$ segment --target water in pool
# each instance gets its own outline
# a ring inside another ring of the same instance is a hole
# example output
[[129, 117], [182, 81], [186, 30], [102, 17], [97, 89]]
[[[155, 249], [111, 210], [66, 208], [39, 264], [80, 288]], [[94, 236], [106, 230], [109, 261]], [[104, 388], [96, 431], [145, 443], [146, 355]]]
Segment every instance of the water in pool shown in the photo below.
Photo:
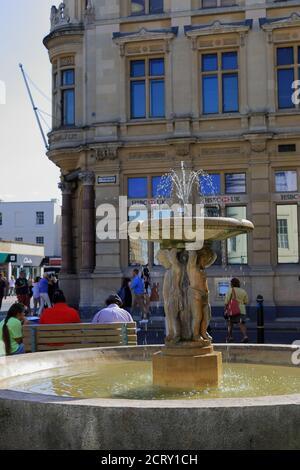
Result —
[[284, 395], [300, 393], [300, 368], [279, 366], [251, 364], [224, 364], [224, 376], [222, 386], [218, 389], [207, 388], [202, 391], [166, 391], [152, 385], [152, 363], [140, 361], [117, 361], [57, 370], [36, 375], [21, 379], [18, 383], [14, 383], [10, 388], [21, 391], [64, 397], [87, 398], [108, 398], [149, 400], [160, 399], [198, 399], [221, 398], [248, 397]]

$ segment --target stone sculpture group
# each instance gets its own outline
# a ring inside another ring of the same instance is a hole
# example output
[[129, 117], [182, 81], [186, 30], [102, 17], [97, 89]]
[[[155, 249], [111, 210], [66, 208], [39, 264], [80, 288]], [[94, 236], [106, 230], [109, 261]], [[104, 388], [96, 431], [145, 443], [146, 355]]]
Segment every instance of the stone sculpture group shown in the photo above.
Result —
[[209, 293], [207, 279], [205, 269], [212, 265], [216, 259], [216, 255], [207, 243], [201, 250], [195, 251], [189, 251], [177, 248], [161, 249], [158, 254], [158, 260], [166, 269], [164, 280], [163, 292], [165, 312], [167, 321], [168, 333], [166, 340], [167, 345], [189, 342], [196, 342], [200, 345], [206, 346], [211, 343], [211, 338], [207, 332], [208, 327], [211, 317], [211, 308], [209, 302]]

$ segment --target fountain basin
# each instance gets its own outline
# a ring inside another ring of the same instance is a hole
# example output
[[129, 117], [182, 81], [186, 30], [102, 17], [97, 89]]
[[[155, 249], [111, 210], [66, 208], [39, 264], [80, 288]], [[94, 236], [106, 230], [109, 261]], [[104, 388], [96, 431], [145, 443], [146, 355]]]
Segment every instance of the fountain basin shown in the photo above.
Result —
[[[224, 240], [243, 234], [251, 233], [254, 229], [253, 223], [245, 219], [241, 220], [223, 217], [183, 217], [170, 217], [170, 219], [152, 219], [141, 222], [140, 238], [157, 242], [161, 242], [165, 240], [181, 242], [192, 240], [197, 229], [203, 233], [203, 240], [207, 241]], [[163, 229], [162, 221], [167, 222], [170, 227], [170, 232], [166, 236], [164, 233], [164, 228], [166, 231], [166, 225]]]
[[[1, 422], [0, 449], [108, 449], [112, 450], [129, 449], [169, 450], [174, 449], [300, 449], [300, 392], [292, 395], [279, 395], [271, 397], [181, 400], [84, 399], [56, 397], [32, 393], [17, 392], [13, 390], [13, 381], [29, 374], [37, 373], [45, 377], [54, 369], [72, 366], [81, 366], [106, 362], [108, 367], [111, 361], [119, 360], [134, 361], [150, 361], [154, 353], [162, 349], [158, 346], [115, 348], [40, 353], [14, 358], [0, 358], [0, 410]], [[252, 364], [270, 364], [276, 366], [292, 366], [292, 354], [297, 355], [297, 346], [223, 345], [216, 345], [215, 350], [223, 353], [224, 362]]]

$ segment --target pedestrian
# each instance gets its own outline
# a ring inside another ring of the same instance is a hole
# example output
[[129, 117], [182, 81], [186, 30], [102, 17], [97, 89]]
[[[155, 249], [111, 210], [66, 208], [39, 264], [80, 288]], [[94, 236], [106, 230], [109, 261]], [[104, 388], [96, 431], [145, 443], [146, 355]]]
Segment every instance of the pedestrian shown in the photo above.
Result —
[[143, 319], [145, 320], [149, 320], [150, 314], [150, 300], [152, 291], [151, 284], [151, 279], [150, 272], [148, 268], [149, 267], [145, 267], [143, 271], [143, 273], [142, 277], [144, 281], [144, 314]]
[[15, 294], [15, 287], [16, 283], [15, 278], [14, 276], [11, 276], [11, 279], [9, 281], [9, 296], [14, 296]]
[[40, 277], [36, 277], [33, 283], [32, 291], [33, 297], [33, 312], [34, 316], [36, 316], [39, 308], [40, 306], [40, 298], [39, 283], [41, 279]]
[[130, 278], [123, 278], [120, 290], [119, 289], [118, 294], [121, 299], [123, 303], [123, 308], [130, 313], [131, 313], [132, 305], [132, 293], [130, 287]]
[[49, 277], [48, 292], [49, 298], [51, 303], [53, 303], [53, 298], [55, 293], [58, 288], [58, 281], [55, 275], [53, 274], [52, 273]]
[[233, 333], [233, 328], [235, 324], [239, 325], [241, 332], [243, 336], [242, 342], [247, 343], [249, 342], [246, 325], [245, 318], [246, 320], [246, 306], [249, 302], [248, 295], [246, 291], [240, 287], [240, 280], [234, 277], [231, 281], [231, 287], [228, 291], [225, 298], [225, 314], [224, 316], [227, 321], [228, 332], [227, 337], [227, 342], [234, 342]]
[[129, 312], [128, 312], [122, 308], [122, 302], [121, 298], [117, 295], [111, 295], [106, 301], [106, 308], [103, 309], [96, 314], [92, 322], [94, 324], [102, 324], [123, 323], [133, 323], [133, 320]]
[[63, 291], [57, 290], [53, 296], [53, 307], [45, 309], [42, 314], [39, 321], [40, 324], [74, 324], [81, 323], [81, 320], [78, 311], [68, 306]]
[[12, 355], [25, 354], [25, 348], [23, 342], [23, 337], [22, 324], [25, 319], [24, 312], [25, 314], [25, 308], [23, 304], [15, 303], [10, 308], [7, 314], [5, 319], [0, 323], [0, 341], [4, 342], [5, 348], [5, 352], [7, 356]]
[[38, 314], [39, 318], [40, 317], [46, 305], [49, 309], [52, 305], [49, 296], [48, 292], [49, 284], [49, 277], [47, 273], [45, 273], [39, 282], [40, 303], [40, 306]]
[[25, 271], [21, 271], [19, 277], [16, 281], [16, 293], [18, 301], [18, 303], [20, 303], [24, 305], [27, 311], [28, 314], [30, 310], [30, 305], [29, 288], [28, 281], [26, 277], [26, 273]]
[[6, 290], [7, 285], [2, 273], [0, 273], [0, 312], [2, 307], [3, 298], [5, 298]]
[[134, 269], [133, 272], [133, 278], [130, 286], [133, 294], [133, 311], [134, 313], [137, 309], [143, 320], [145, 313], [145, 306], [144, 302], [145, 290], [144, 280], [140, 277], [138, 269]]

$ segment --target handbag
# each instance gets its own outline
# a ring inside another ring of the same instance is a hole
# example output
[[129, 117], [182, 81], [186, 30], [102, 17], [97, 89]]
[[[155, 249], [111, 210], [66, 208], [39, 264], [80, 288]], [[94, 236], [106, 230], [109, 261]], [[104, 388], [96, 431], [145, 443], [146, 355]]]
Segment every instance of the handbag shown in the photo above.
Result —
[[232, 291], [231, 296], [229, 302], [226, 307], [224, 317], [227, 318], [236, 317], [241, 315], [241, 313], [239, 303], [236, 298], [236, 294], [234, 288], [232, 288]]

